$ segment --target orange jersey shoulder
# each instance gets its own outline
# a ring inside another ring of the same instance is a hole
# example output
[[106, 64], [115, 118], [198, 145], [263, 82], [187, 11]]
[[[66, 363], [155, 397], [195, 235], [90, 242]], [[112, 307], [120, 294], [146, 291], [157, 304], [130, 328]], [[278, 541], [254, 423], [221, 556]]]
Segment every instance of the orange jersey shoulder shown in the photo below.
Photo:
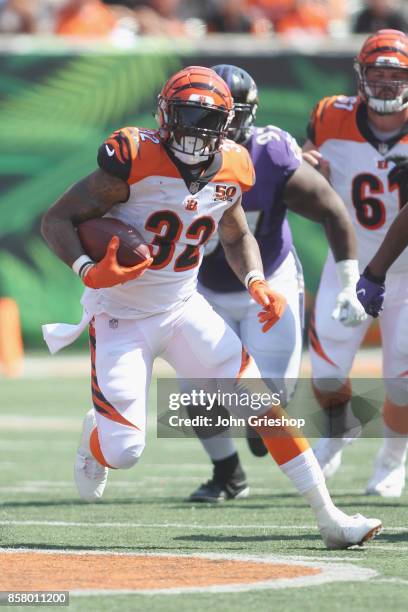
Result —
[[247, 191], [255, 184], [255, 171], [252, 161], [246, 148], [230, 140], [226, 140], [221, 147], [222, 159], [222, 163], [220, 168], [213, 180], [225, 182], [235, 182], [239, 184], [243, 193]]
[[107, 172], [125, 180], [129, 184], [133, 184], [149, 176], [161, 176], [180, 177], [178, 171], [167, 155], [163, 147], [156, 131], [147, 128], [125, 127], [116, 131], [102, 143], [98, 151], [97, 161], [99, 166]]
[[332, 139], [347, 140], [357, 142], [364, 142], [365, 140], [358, 128], [356, 119], [356, 115], [360, 102], [359, 98], [340, 95], [329, 97], [325, 97], [315, 106], [312, 112], [308, 128], [308, 137], [316, 146], [320, 147], [327, 140]]

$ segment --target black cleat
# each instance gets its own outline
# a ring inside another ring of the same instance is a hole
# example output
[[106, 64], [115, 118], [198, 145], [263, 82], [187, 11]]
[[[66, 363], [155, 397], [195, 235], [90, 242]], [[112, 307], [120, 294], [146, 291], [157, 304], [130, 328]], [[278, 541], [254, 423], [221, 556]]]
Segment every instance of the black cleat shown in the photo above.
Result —
[[268, 450], [265, 445], [263, 441], [261, 436], [259, 435], [257, 431], [247, 424], [246, 427], [246, 437], [249, 448], [252, 454], [257, 457], [262, 457], [268, 454]]
[[235, 499], [242, 499], [248, 497], [249, 491], [249, 487], [246, 480], [240, 481], [236, 481], [231, 479], [225, 483], [221, 483], [211, 479], [199, 486], [197, 490], [192, 493], [188, 499], [189, 502], [210, 503], [218, 503]]

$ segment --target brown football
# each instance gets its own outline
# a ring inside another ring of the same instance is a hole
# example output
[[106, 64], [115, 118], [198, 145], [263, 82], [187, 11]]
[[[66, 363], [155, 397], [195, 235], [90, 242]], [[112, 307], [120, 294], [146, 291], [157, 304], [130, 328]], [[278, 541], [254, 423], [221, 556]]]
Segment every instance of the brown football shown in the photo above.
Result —
[[96, 262], [100, 261], [105, 255], [108, 244], [113, 236], [117, 236], [120, 240], [120, 244], [117, 254], [117, 259], [119, 264], [125, 267], [130, 267], [143, 262], [150, 257], [149, 247], [145, 243], [144, 239], [140, 233], [133, 227], [117, 219], [105, 217], [103, 218], [93, 218], [79, 224], [77, 228], [79, 238], [86, 253]]

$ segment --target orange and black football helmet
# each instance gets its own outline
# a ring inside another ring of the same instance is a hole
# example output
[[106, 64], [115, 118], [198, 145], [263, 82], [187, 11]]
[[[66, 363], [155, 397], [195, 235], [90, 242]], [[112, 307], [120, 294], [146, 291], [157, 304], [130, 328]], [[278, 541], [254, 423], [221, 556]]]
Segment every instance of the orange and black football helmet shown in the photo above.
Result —
[[233, 101], [229, 88], [222, 78], [209, 68], [198, 66], [190, 66], [178, 72], [169, 78], [158, 97], [156, 117], [159, 127], [159, 133], [162, 141], [166, 143], [174, 152], [184, 156], [207, 158], [218, 150], [223, 140], [226, 136], [228, 127], [234, 116]]
[[[404, 32], [390, 29], [383, 29], [369, 36], [355, 60], [354, 67], [357, 73], [359, 94], [369, 107], [379, 114], [390, 114], [402, 111], [408, 107], [408, 37]], [[406, 78], [380, 80], [367, 80], [367, 71], [371, 68], [393, 70], [397, 69], [406, 74]]]

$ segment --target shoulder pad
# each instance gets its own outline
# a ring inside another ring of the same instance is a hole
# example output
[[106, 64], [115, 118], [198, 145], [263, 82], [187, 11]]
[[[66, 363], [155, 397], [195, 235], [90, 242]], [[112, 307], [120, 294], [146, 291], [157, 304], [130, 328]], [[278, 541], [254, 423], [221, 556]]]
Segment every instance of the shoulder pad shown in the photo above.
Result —
[[234, 142], [235, 141], [225, 140], [221, 148], [223, 157], [222, 174], [225, 176], [224, 180], [237, 182], [240, 185], [242, 192], [248, 191], [255, 183], [255, 173], [252, 161], [246, 148]]
[[99, 147], [97, 158], [97, 162], [100, 167], [107, 172], [128, 181], [131, 174], [133, 165], [138, 155], [140, 143], [139, 129], [132, 127], [127, 127], [116, 131]]
[[313, 108], [308, 127], [308, 137], [316, 146], [320, 146], [327, 140], [331, 138], [339, 138], [343, 139], [347, 138], [354, 139], [356, 136], [356, 123], [355, 118], [359, 100], [357, 97], [349, 97], [342, 95], [338, 95], [324, 98]]
[[251, 145], [251, 152], [256, 170], [258, 176], [262, 175], [262, 179], [267, 181], [272, 179], [276, 172], [284, 177], [293, 173], [299, 166], [302, 160], [302, 152], [294, 137], [288, 132], [282, 129], [272, 125], [256, 129]]

